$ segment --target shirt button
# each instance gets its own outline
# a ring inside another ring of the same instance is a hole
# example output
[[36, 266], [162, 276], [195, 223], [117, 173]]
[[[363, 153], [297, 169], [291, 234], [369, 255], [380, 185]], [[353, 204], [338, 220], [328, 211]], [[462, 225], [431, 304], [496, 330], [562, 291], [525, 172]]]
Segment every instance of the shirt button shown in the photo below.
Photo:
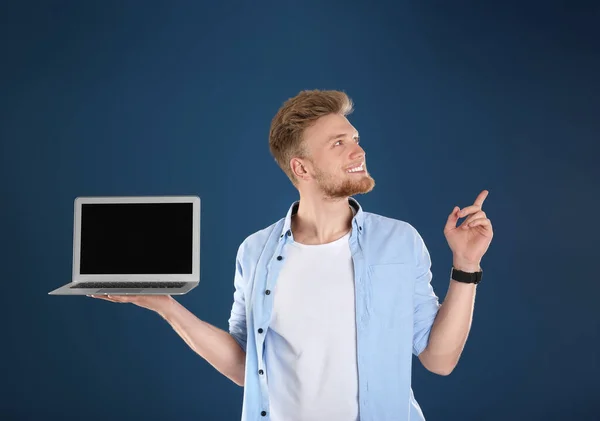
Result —
[[266, 416], [267, 415], [266, 411], [262, 411], [261, 414], [261, 416]]
[[288, 230], [286, 234], [288, 235], [286, 236], [291, 236], [291, 230]]
[[280, 261], [284, 258], [282, 256], [278, 256], [277, 259], [278, 260]]
[[258, 371], [259, 375], [263, 375], [264, 373], [264, 372], [262, 369]]
[[259, 328], [258, 331], [259, 334], [262, 334], [263, 333], [263, 329], [261, 328]]
[[270, 295], [271, 291], [270, 290], [266, 290], [265, 293], [266, 295]]

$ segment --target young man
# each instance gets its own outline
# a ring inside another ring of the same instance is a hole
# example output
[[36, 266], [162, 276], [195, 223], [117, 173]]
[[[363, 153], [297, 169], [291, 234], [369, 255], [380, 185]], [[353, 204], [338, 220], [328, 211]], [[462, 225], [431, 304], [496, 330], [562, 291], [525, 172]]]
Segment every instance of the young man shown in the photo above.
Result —
[[[491, 223], [481, 208], [488, 192], [484, 189], [472, 205], [461, 210], [456, 206], [447, 218], [444, 233], [453, 254], [453, 270], [445, 300], [441, 306], [431, 286], [430, 256], [420, 235], [410, 224], [364, 211], [352, 196], [369, 192], [376, 184], [367, 169], [364, 150], [359, 144], [359, 134], [346, 118], [353, 108], [351, 100], [341, 91], [302, 91], [285, 103], [273, 119], [270, 132], [270, 150], [277, 162], [299, 192], [300, 199], [293, 203], [284, 218], [245, 239], [238, 249], [234, 282], [235, 290], [228, 333], [199, 320], [170, 296], [107, 297], [113, 302], [131, 302], [157, 312], [169, 322], [190, 347], [222, 373], [244, 389], [243, 420], [302, 421], [347, 421], [424, 420], [423, 414], [412, 393], [411, 384], [412, 355], [416, 355], [424, 366], [433, 373], [447, 376], [457, 364], [470, 330], [476, 287], [481, 278], [480, 262], [493, 237]], [[460, 226], [456, 226], [458, 218], [469, 216]]]

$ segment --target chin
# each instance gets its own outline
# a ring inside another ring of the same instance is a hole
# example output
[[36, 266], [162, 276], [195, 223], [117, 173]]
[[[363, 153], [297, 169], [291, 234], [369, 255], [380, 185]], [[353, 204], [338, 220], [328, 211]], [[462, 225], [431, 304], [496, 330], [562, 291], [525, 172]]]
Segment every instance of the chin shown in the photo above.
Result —
[[352, 180], [345, 180], [342, 184], [335, 187], [334, 188], [324, 189], [325, 194], [330, 197], [343, 198], [353, 196], [360, 194], [365, 194], [371, 192], [375, 186], [375, 182], [374, 179], [365, 173], [360, 180], [356, 179]]

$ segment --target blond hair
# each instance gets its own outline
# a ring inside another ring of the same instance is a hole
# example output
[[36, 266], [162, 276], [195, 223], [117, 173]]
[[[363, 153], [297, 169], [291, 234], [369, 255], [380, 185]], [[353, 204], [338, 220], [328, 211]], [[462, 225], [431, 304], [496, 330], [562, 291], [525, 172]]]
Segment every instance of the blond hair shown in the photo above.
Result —
[[306, 129], [312, 125], [321, 117], [331, 114], [349, 115], [353, 110], [353, 102], [344, 92], [333, 90], [304, 90], [294, 97], [287, 100], [278, 111], [271, 123], [269, 138], [270, 151], [278, 164], [295, 186], [297, 181], [290, 167], [290, 160], [294, 157], [307, 158], [307, 154], [303, 139], [303, 135]]

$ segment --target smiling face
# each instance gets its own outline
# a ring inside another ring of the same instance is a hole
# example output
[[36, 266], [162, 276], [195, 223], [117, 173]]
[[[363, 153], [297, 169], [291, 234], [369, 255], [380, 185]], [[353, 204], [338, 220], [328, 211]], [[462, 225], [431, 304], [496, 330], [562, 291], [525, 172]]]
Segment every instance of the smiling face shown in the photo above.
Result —
[[308, 157], [304, 159], [293, 158], [291, 162], [293, 171], [297, 174], [303, 174], [300, 185], [310, 185], [328, 198], [337, 199], [370, 192], [375, 187], [375, 180], [368, 174], [365, 158], [365, 152], [359, 144], [359, 138], [358, 133], [345, 116], [338, 114], [329, 114], [318, 119], [314, 124], [305, 130], [303, 138]]

